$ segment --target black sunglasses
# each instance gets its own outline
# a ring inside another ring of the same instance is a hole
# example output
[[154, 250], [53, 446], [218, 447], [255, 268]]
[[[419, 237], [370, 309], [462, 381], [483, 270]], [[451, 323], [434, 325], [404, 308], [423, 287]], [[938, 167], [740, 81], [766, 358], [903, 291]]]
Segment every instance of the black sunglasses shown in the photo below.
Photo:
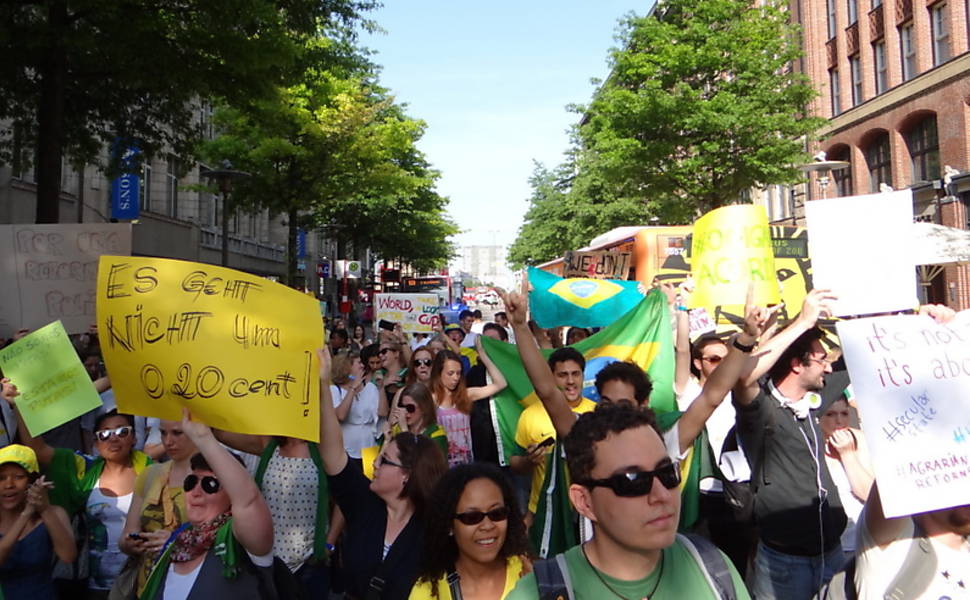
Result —
[[189, 474], [184, 480], [183, 485], [183, 489], [185, 492], [189, 492], [195, 488], [201, 480], [202, 490], [207, 494], [216, 494], [220, 489], [220, 484], [217, 478], [212, 476], [205, 476], [201, 478], [194, 474]]
[[400, 400], [397, 405], [398, 407], [403, 408], [406, 412], [410, 414], [415, 412], [417, 408], [415, 404], [405, 404]]
[[430, 359], [415, 359], [413, 363], [417, 366], [431, 366], [434, 360]]
[[680, 471], [678, 462], [671, 462], [651, 471], [641, 471], [617, 474], [603, 479], [590, 479], [576, 483], [588, 488], [603, 487], [609, 488], [617, 497], [639, 497], [650, 493], [655, 476], [659, 479], [662, 485], [669, 490], [675, 489], [680, 483]]
[[121, 439], [127, 438], [132, 432], [132, 426], [124, 426], [111, 429], [105, 429], [94, 432], [98, 440], [103, 442], [109, 440], [112, 435], [113, 435]]
[[386, 354], [387, 352], [392, 351], [394, 350], [390, 348], [381, 348], [378, 353], [380, 355]]
[[509, 506], [501, 506], [485, 512], [477, 510], [454, 514], [454, 518], [466, 525], [476, 525], [482, 522], [486, 517], [494, 523], [504, 521], [509, 517], [510, 511]]

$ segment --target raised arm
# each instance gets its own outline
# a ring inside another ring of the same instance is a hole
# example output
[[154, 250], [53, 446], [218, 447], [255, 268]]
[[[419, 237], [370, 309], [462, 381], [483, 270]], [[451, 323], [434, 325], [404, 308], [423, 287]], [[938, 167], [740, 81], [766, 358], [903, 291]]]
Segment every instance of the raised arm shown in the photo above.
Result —
[[502, 296], [517, 342], [516, 346], [523, 364], [537, 394], [552, 422], [559, 437], [564, 438], [571, 429], [577, 417], [570, 408], [563, 393], [558, 387], [552, 372], [540, 351], [535, 338], [527, 324], [526, 318], [528, 279], [523, 280], [523, 293], [512, 292]]
[[320, 450], [325, 470], [328, 475], [336, 475], [343, 471], [348, 461], [348, 457], [345, 450], [341, 427], [334, 408], [330, 388], [331, 360], [329, 348], [317, 349], [320, 365]]
[[49, 445], [42, 437], [33, 437], [26, 426], [17, 406], [15, 398], [19, 395], [19, 391], [9, 378], [3, 378], [0, 382], [1, 389], [0, 394], [10, 405], [14, 410], [18, 423], [18, 434], [22, 443], [34, 450], [41, 468], [46, 469], [50, 464], [54, 457], [54, 448]]
[[738, 381], [744, 369], [751, 359], [748, 351], [741, 350], [738, 345], [754, 347], [770, 316], [771, 311], [753, 305], [753, 290], [749, 288], [745, 309], [745, 316], [741, 332], [735, 335], [728, 347], [729, 351], [723, 362], [708, 377], [699, 396], [693, 400], [685, 413], [680, 419], [678, 425], [680, 452], [685, 452], [693, 443], [705, 426], [706, 422]]
[[210, 428], [202, 423], [191, 421], [188, 409], [183, 407], [182, 429], [196, 445], [231, 500], [233, 519], [233, 535], [251, 555], [263, 556], [271, 552], [273, 543], [273, 530], [272, 519], [269, 509], [254, 480], [238, 460], [231, 456], [227, 450], [221, 446]]
[[802, 334], [815, 326], [819, 317], [825, 314], [830, 314], [829, 302], [837, 298], [828, 289], [811, 290], [804, 299], [801, 311], [794, 321], [760, 346], [752, 356], [753, 360], [749, 362], [734, 390], [734, 403], [743, 406], [751, 403], [758, 394], [759, 390], [758, 382], [771, 368], [788, 347]]
[[480, 335], [475, 342], [477, 352], [480, 359], [484, 365], [492, 383], [484, 386], [468, 388], [468, 396], [471, 401], [475, 401], [480, 399], [489, 397], [499, 393], [507, 387], [507, 382], [505, 376], [483, 350], [483, 349]]
[[361, 388], [362, 381], [356, 381], [345, 390], [341, 389], [344, 391], [342, 399], [339, 405], [334, 409], [339, 422], [344, 422], [347, 418], [351, 408]]
[[841, 463], [844, 469], [851, 488], [852, 494], [863, 503], [868, 498], [874, 481], [874, 477], [871, 471], [863, 462], [858, 446], [856, 435], [852, 430], [847, 429], [835, 430], [828, 442], [837, 452]]

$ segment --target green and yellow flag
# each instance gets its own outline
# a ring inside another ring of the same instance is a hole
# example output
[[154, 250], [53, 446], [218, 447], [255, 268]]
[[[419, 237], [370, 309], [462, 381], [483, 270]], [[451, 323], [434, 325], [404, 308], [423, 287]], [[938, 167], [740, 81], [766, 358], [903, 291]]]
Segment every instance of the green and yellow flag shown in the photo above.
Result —
[[[658, 289], [649, 293], [638, 305], [603, 330], [573, 345], [586, 359], [583, 395], [598, 401], [594, 383], [596, 375], [606, 365], [618, 361], [630, 361], [640, 366], [649, 376], [653, 384], [650, 405], [658, 414], [675, 410], [676, 404], [673, 389], [674, 365], [674, 349], [668, 308], [665, 296]], [[507, 378], [508, 387], [491, 400], [491, 411], [501, 465], [506, 466], [515, 449], [515, 430], [521, 410], [538, 400], [515, 346], [482, 336], [483, 349]], [[542, 350], [546, 357], [553, 350]]]
[[533, 318], [540, 327], [547, 328], [562, 326], [591, 327], [606, 327], [638, 305], [645, 295], [639, 281], [605, 280], [582, 278], [564, 278], [530, 266], [528, 276], [532, 289], [529, 295], [530, 310]]

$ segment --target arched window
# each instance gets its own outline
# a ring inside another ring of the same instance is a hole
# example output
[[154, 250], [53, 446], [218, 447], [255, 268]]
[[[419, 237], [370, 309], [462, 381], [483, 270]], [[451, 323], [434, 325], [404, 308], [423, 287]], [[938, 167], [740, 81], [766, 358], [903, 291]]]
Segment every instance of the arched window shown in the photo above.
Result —
[[870, 177], [870, 192], [877, 193], [880, 189], [880, 184], [892, 185], [891, 160], [890, 142], [888, 132], [883, 132], [872, 138], [865, 151], [867, 164]]
[[937, 120], [935, 115], [929, 115], [917, 123], [910, 130], [906, 137], [908, 149], [912, 160], [912, 182], [940, 179], [940, 161], [937, 128]]
[[850, 196], [853, 194], [852, 185], [852, 174], [851, 157], [849, 147], [845, 145], [838, 145], [827, 151], [827, 159], [833, 161], [843, 161], [851, 163], [848, 168], [832, 171], [832, 178], [834, 185], [834, 196]]

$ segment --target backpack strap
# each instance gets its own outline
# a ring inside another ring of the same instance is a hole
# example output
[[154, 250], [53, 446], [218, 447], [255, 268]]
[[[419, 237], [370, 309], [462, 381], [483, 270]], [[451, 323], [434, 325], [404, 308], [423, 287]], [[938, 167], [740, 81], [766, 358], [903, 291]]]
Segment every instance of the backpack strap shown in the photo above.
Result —
[[572, 584], [569, 578], [569, 573], [564, 554], [560, 553], [553, 558], [538, 560], [533, 563], [533, 571], [537, 585], [539, 600], [574, 600]]
[[723, 600], [736, 600], [737, 596], [732, 576], [727, 561], [718, 549], [708, 540], [696, 534], [685, 535], [679, 534], [677, 536], [694, 559], [715, 595]]
[[460, 583], [460, 577], [457, 571], [450, 571], [446, 578], [451, 596], [451, 600], [463, 600]]

